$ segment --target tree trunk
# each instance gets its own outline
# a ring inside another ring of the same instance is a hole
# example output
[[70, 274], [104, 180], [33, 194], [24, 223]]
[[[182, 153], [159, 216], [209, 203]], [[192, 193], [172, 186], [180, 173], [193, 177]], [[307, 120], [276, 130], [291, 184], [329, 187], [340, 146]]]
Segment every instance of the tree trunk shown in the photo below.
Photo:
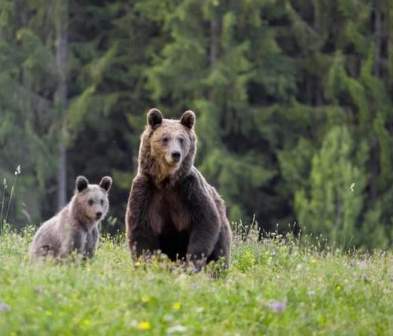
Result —
[[375, 53], [374, 72], [375, 76], [380, 77], [381, 75], [381, 59], [382, 37], [382, 24], [381, 1], [379, 0], [375, 0], [374, 24], [375, 48]]
[[61, 118], [63, 121], [61, 125], [58, 149], [58, 163], [57, 182], [58, 186], [57, 195], [57, 204], [59, 210], [66, 205], [66, 182], [67, 176], [66, 172], [67, 160], [66, 143], [65, 145], [66, 131], [65, 114], [67, 102], [67, 70], [68, 38], [67, 34], [68, 30], [68, 1], [64, 0], [58, 0], [56, 4], [56, 13], [55, 17], [56, 23], [56, 65], [58, 76], [58, 81], [55, 96], [55, 106], [59, 109]]
[[[220, 31], [219, 23], [218, 19], [215, 17], [211, 19], [210, 24], [210, 39], [209, 52], [209, 56], [208, 60], [211, 71], [212, 71], [214, 66], [217, 61], [218, 57], [219, 43], [219, 29]], [[207, 97], [209, 101], [209, 102], [213, 102], [215, 99], [214, 89], [210, 88], [208, 94], [207, 92]]]
[[218, 44], [219, 26], [218, 21], [216, 18], [212, 18], [210, 22], [210, 49], [209, 62], [210, 66], [213, 66], [217, 59], [218, 55]]
[[[374, 20], [373, 24], [374, 42], [375, 43], [374, 48], [374, 75], [377, 77], [381, 77], [381, 71], [380, 67], [381, 63], [381, 52], [382, 28], [381, 5], [380, 0], [374, 0]], [[370, 186], [370, 200], [375, 200], [378, 196], [378, 191], [377, 184], [379, 173], [379, 156], [380, 154], [378, 150], [378, 140], [375, 134], [371, 133], [370, 146], [370, 162], [371, 180], [369, 184]], [[377, 112], [372, 110], [373, 115], [375, 116]]]

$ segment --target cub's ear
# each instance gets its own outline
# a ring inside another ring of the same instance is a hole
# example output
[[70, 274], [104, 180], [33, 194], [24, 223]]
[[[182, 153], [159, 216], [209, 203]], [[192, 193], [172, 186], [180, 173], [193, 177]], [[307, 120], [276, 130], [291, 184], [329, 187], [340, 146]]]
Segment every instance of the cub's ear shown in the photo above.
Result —
[[106, 176], [102, 178], [99, 184], [99, 186], [108, 192], [109, 192], [110, 189], [112, 184], [112, 178], [110, 176]]
[[163, 118], [162, 114], [158, 109], [154, 108], [153, 108], [149, 110], [147, 114], [147, 121], [150, 126], [154, 129], [160, 126], [162, 122]]
[[78, 176], [76, 179], [75, 185], [78, 192], [80, 192], [86, 189], [87, 188], [89, 183], [86, 177], [82, 176]]
[[195, 114], [193, 111], [189, 110], [185, 112], [184, 112], [182, 116], [181, 117], [180, 121], [182, 125], [186, 126], [187, 128], [192, 129], [195, 123], [195, 118], [196, 120]]

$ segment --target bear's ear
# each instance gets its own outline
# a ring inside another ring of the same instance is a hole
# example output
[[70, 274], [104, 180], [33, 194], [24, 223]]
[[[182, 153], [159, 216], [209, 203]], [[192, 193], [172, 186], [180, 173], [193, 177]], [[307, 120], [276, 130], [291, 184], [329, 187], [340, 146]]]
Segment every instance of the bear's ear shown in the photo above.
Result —
[[88, 187], [88, 183], [89, 183], [86, 177], [82, 176], [78, 176], [75, 183], [77, 192], [80, 192], [84, 190]]
[[102, 178], [99, 184], [99, 186], [108, 192], [109, 192], [110, 189], [112, 184], [112, 178], [110, 176], [106, 176]]
[[162, 122], [163, 118], [162, 114], [158, 109], [154, 108], [153, 108], [149, 110], [147, 114], [147, 121], [150, 126], [154, 129], [160, 126]]
[[185, 126], [190, 129], [192, 129], [194, 125], [195, 121], [195, 117], [196, 119], [194, 112], [190, 110], [189, 110], [185, 112], [184, 112], [180, 120], [181, 124]]

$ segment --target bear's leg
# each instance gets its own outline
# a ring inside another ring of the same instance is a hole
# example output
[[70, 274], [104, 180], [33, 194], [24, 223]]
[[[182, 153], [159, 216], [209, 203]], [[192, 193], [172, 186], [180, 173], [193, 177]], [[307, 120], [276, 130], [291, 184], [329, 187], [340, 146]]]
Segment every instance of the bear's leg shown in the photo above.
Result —
[[72, 229], [68, 237], [62, 244], [62, 245], [60, 249], [59, 257], [62, 258], [66, 257], [72, 253], [74, 251], [75, 251], [80, 254], [83, 254], [85, 247], [87, 234], [83, 231], [79, 229]]
[[199, 204], [194, 200], [192, 209], [190, 208], [192, 212], [192, 227], [187, 250], [187, 258], [192, 261], [197, 270], [200, 270], [206, 263], [208, 257], [212, 254], [218, 239], [220, 232], [220, 225], [218, 213], [215, 208], [212, 202], [202, 202]]
[[128, 241], [129, 247], [133, 257], [139, 258], [144, 256], [149, 257], [159, 250], [159, 242], [158, 237], [155, 236], [152, 230], [148, 227], [144, 228], [136, 227], [132, 231], [128, 237]]
[[133, 257], [139, 257], [146, 254], [152, 254], [154, 251], [159, 249], [158, 237], [156, 237], [149, 222], [148, 209], [152, 198], [153, 188], [147, 178], [141, 175], [137, 175], [133, 181], [127, 207], [126, 218], [126, 233], [130, 250]]
[[229, 266], [230, 252], [231, 233], [230, 232], [227, 225], [223, 225], [221, 229], [219, 237], [212, 253], [208, 258], [206, 262], [222, 260], [224, 262], [224, 266], [227, 268]]
[[84, 255], [85, 256], [89, 258], [93, 257], [95, 253], [98, 241], [99, 236], [99, 232], [97, 227], [95, 227], [87, 234], [85, 250]]
[[55, 248], [47, 244], [46, 245], [42, 245], [38, 247], [35, 248], [31, 253], [31, 258], [33, 259], [37, 259], [49, 257], [54, 257], [56, 254]]
[[191, 174], [184, 182], [181, 189], [182, 195], [182, 199], [185, 203], [191, 219], [191, 230], [189, 238], [189, 243], [187, 249], [187, 259], [193, 263], [196, 270], [200, 270], [206, 263], [207, 259], [212, 253], [219, 237], [221, 225], [220, 224], [220, 218], [218, 210], [214, 201], [210, 195], [203, 178], [198, 174]]

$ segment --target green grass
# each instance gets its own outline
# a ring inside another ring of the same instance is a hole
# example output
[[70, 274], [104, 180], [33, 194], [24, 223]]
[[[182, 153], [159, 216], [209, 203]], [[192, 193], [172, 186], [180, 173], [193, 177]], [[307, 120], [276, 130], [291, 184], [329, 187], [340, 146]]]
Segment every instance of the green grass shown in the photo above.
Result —
[[300, 246], [293, 242], [281, 242], [277, 240], [267, 240], [262, 243], [236, 243], [231, 267], [225, 276], [216, 280], [208, 273], [188, 274], [178, 269], [171, 269], [166, 262], [153, 262], [149, 264], [132, 265], [124, 243], [115, 243], [107, 239], [101, 243], [96, 258], [85, 263], [31, 265], [26, 258], [29, 237], [9, 233], [0, 237], [0, 335], [228, 335], [393, 335], [393, 253], [376, 253], [371, 256], [358, 253], [350, 255], [337, 251], [318, 252], [313, 248]]

